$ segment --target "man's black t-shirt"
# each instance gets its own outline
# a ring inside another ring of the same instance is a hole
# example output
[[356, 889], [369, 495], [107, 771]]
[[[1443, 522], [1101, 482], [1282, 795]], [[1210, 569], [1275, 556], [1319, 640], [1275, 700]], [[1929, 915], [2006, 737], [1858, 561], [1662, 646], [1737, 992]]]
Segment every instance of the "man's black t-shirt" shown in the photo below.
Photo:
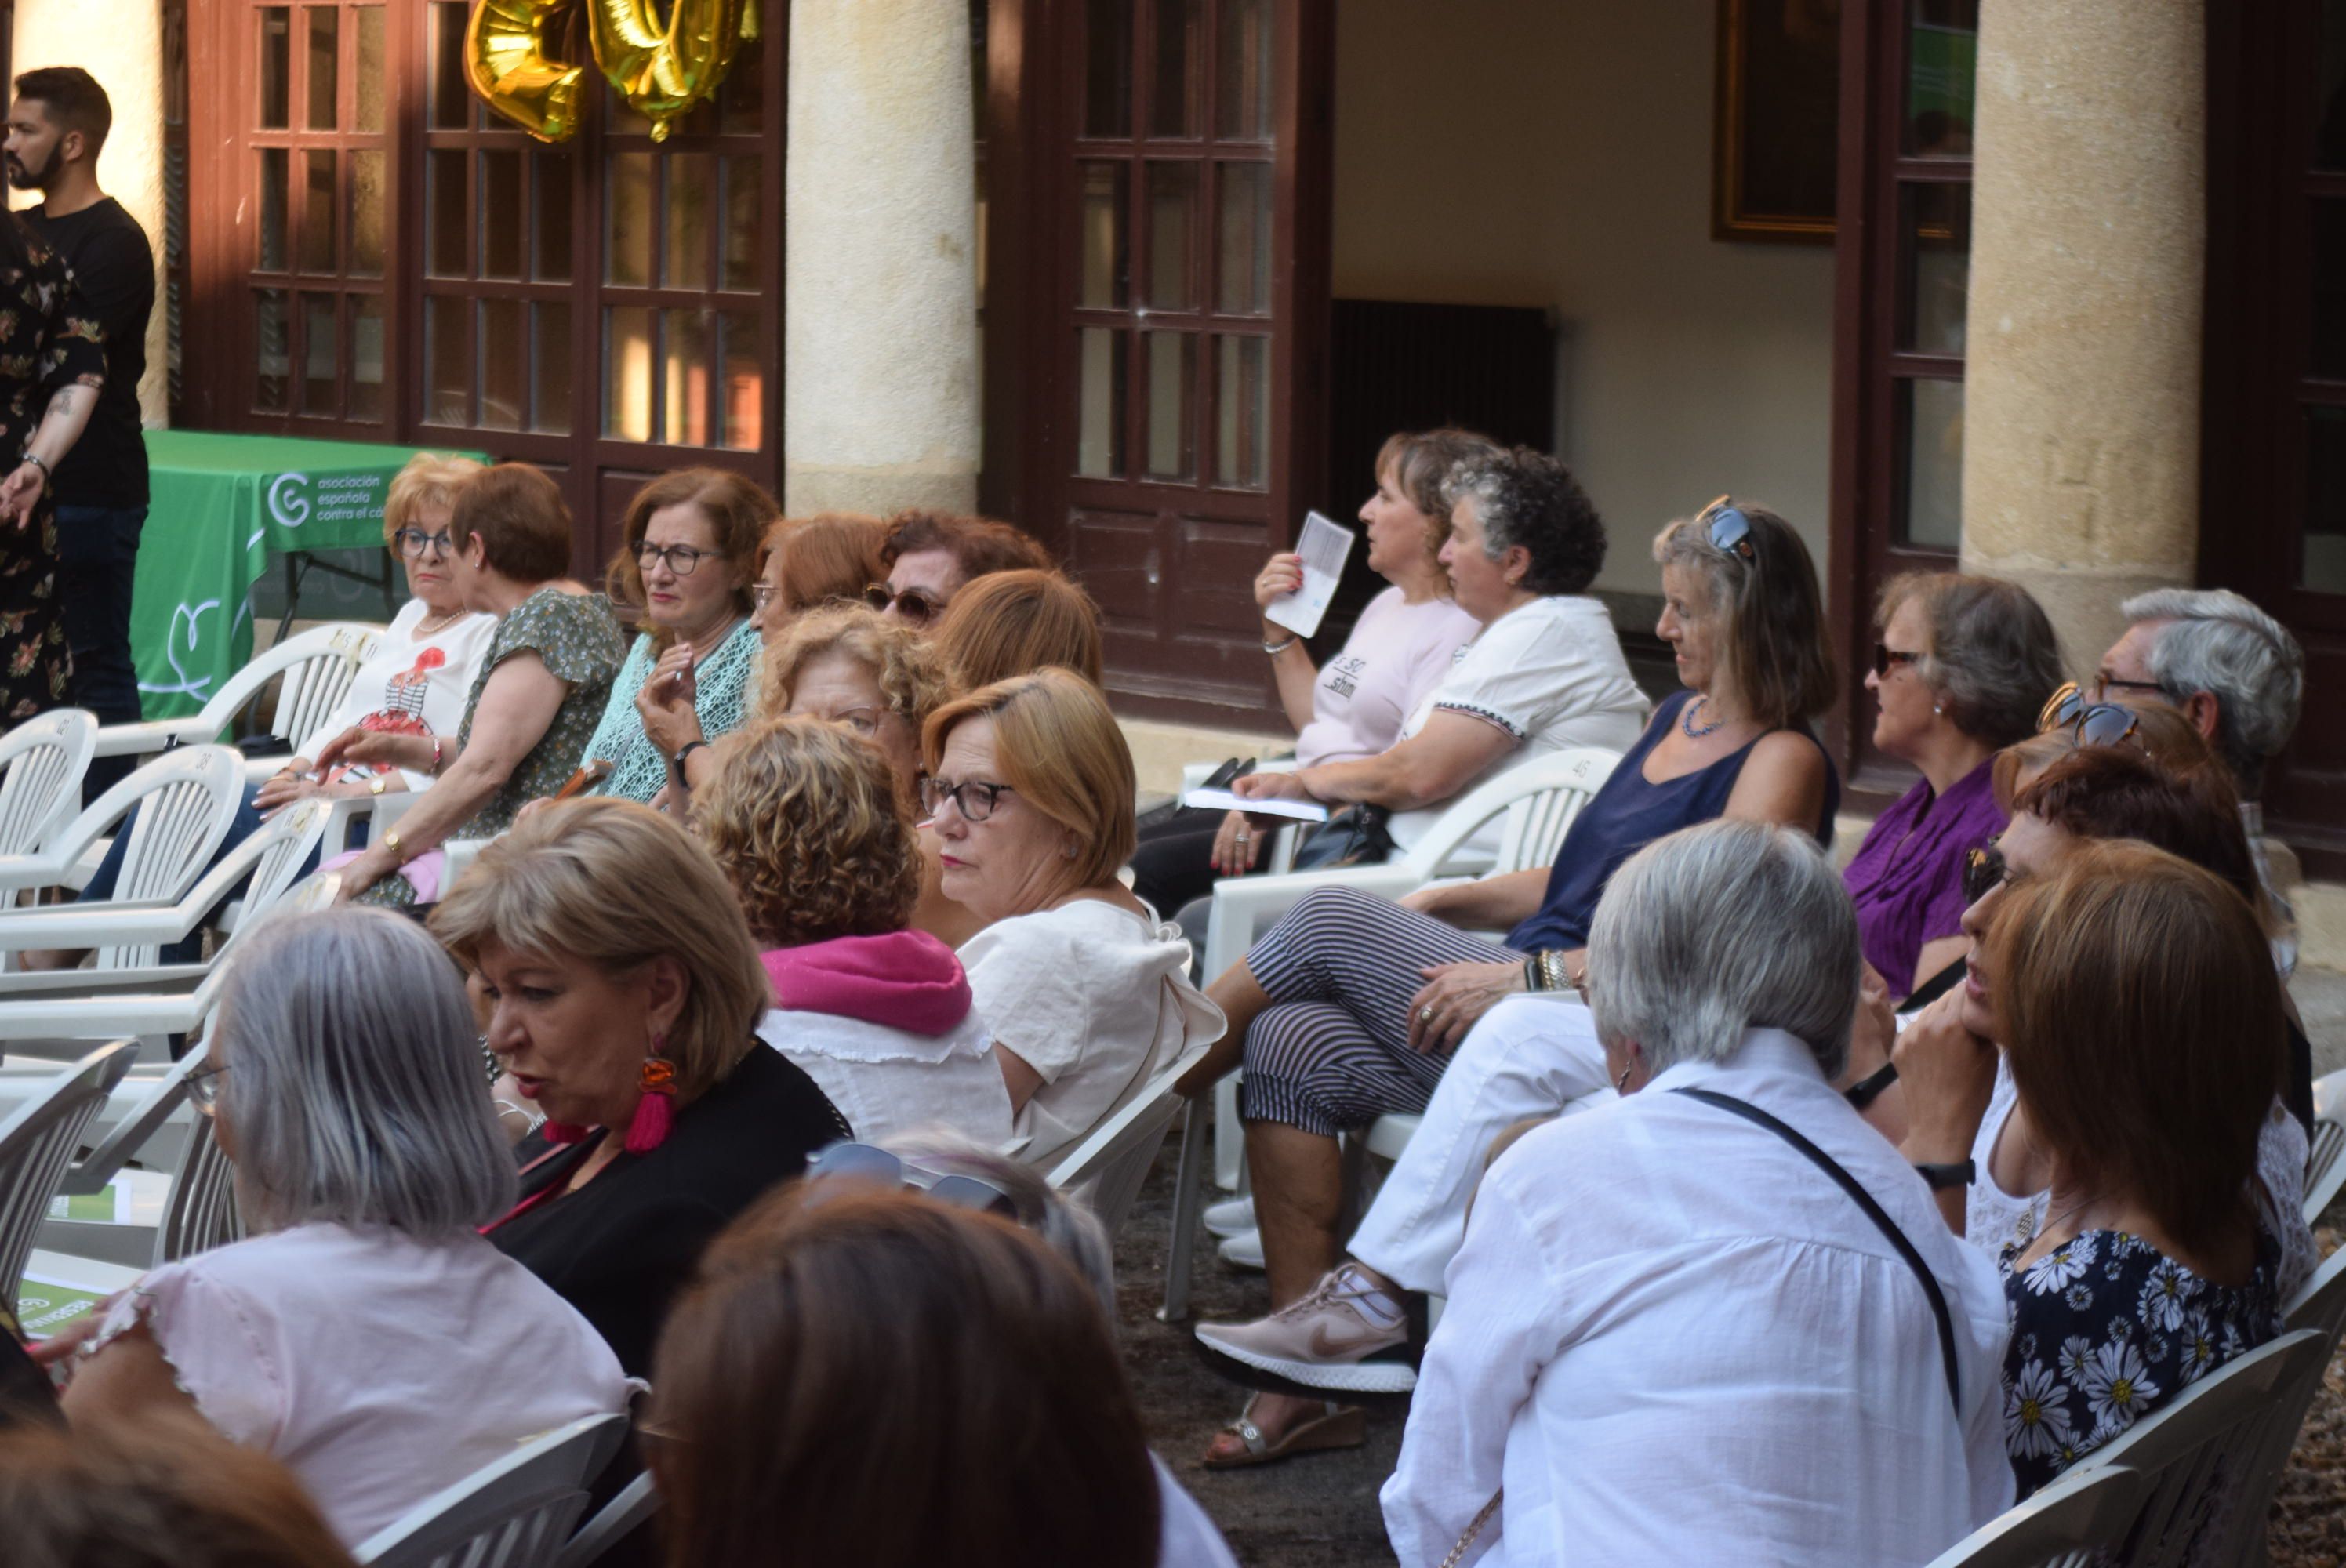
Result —
[[155, 297], [153, 252], [142, 226], [110, 196], [66, 217], [51, 219], [40, 206], [19, 215], [66, 263], [85, 300], [104, 328], [107, 380], [89, 423], [56, 473], [56, 500], [62, 504], [129, 507], [146, 504], [149, 499], [148, 462], [142, 435], [138, 388], [146, 368], [146, 337]]

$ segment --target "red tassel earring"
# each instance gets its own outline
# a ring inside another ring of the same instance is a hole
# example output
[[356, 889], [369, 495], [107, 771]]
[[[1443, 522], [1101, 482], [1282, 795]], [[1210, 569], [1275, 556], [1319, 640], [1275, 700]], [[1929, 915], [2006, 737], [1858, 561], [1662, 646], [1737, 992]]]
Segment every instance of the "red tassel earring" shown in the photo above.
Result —
[[673, 1122], [675, 1064], [664, 1057], [665, 1033], [654, 1033], [649, 1054], [641, 1065], [639, 1080], [641, 1096], [630, 1121], [623, 1147], [627, 1154], [643, 1155], [658, 1148], [668, 1135]]

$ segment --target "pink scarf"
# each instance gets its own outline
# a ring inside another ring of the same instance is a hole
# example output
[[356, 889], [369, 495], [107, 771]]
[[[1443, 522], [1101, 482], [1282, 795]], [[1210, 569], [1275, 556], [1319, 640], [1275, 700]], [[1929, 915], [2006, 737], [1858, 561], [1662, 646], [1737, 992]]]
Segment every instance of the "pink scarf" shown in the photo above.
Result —
[[842, 937], [761, 954], [780, 1007], [853, 1018], [933, 1037], [959, 1026], [972, 1008], [972, 992], [961, 964], [952, 949], [930, 933], [908, 930], [880, 936]]

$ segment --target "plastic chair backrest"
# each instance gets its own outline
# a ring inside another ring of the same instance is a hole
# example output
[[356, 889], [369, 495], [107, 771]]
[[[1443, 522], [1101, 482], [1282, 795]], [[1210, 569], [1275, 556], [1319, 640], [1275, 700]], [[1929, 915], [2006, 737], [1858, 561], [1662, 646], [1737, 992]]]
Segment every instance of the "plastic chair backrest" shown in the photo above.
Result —
[[[1552, 865], [1573, 820], [1609, 778], [1621, 754], [1597, 748], [1575, 748], [1543, 754], [1509, 767], [1454, 802], [1402, 859], [1423, 881], [1463, 871], [1474, 874], [1503, 873]], [[1494, 862], [1454, 867], [1453, 860], [1490, 821], [1505, 815]]]
[[373, 656], [381, 645], [381, 630], [355, 623], [337, 623], [315, 627], [273, 645], [231, 677], [205, 705], [201, 714], [208, 738], [224, 734], [239, 715], [272, 679], [280, 679], [278, 698], [265, 728], [292, 747], [322, 728], [348, 693], [360, 666]]
[[0, 1301], [13, 1310], [35, 1238], [87, 1127], [137, 1058], [137, 1043], [121, 1039], [104, 1045], [62, 1070], [45, 1094], [26, 1103], [0, 1128]]
[[2318, 1329], [2336, 1340], [2346, 1327], [2346, 1247], [2331, 1254], [2283, 1308], [2283, 1327], [2290, 1331], [2310, 1329]]
[[[208, 746], [174, 751], [148, 764], [130, 777], [149, 779], [136, 820], [117, 829], [129, 838], [111, 899], [116, 902], [174, 901], [194, 886], [225, 840], [241, 802], [243, 789], [241, 759], [231, 748]], [[102, 970], [147, 966], [159, 962], [159, 947], [153, 944], [97, 949], [94, 967]]]
[[383, 1568], [551, 1568], [586, 1506], [588, 1482], [616, 1448], [627, 1424], [626, 1416], [612, 1414], [583, 1419], [533, 1440], [510, 1455], [421, 1503], [353, 1550], [357, 1563]]
[[21, 722], [0, 737], [0, 855], [29, 854], [42, 848], [48, 836], [71, 817], [94, 751], [97, 722], [93, 715], [82, 709], [57, 709]]
[[2346, 1162], [2340, 1157], [2346, 1153], [2346, 1068], [2319, 1078], [2311, 1087], [2315, 1113], [2309, 1149], [2304, 1191], [2303, 1215], [2309, 1226], [2316, 1224], [2346, 1182]]
[[2318, 1331], [2303, 1330], [2283, 1335], [2205, 1376], [2180, 1397], [2080, 1462], [2089, 1465], [2123, 1465], [2143, 1473], [2150, 1488], [2120, 1560], [2133, 1568], [2163, 1568], [2188, 1563], [2234, 1563], [2259, 1543], [2273, 1490], [2331, 1353], [2331, 1339]]
[[1179, 1078], [1204, 1057], [1209, 1046], [1201, 1044], [1186, 1049], [1174, 1062], [1137, 1091], [1050, 1171], [1051, 1185], [1086, 1202], [1112, 1237], [1129, 1211], [1164, 1140], [1165, 1132], [1185, 1102], [1173, 1087]]
[[653, 1517], [658, 1508], [659, 1497], [648, 1471], [639, 1473], [578, 1529], [556, 1559], [554, 1568], [586, 1568]]
[[2138, 1472], [2123, 1465], [2079, 1465], [1933, 1559], [1927, 1568], [2091, 1568], [2126, 1538], [2148, 1491], [2148, 1481]]
[[211, 1117], [199, 1113], [190, 1126], [157, 1235], [154, 1262], [157, 1267], [240, 1239], [245, 1233], [233, 1186], [233, 1167], [214, 1134]]

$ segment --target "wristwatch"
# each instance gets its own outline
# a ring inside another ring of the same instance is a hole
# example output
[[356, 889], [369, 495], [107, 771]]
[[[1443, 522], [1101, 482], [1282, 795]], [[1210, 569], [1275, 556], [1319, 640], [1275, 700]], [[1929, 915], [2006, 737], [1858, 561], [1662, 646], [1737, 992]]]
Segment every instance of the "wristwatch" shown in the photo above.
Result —
[[672, 760], [672, 765], [677, 781], [683, 784], [688, 782], [686, 768], [687, 758], [695, 750], [707, 748], [709, 743], [705, 739], [696, 739], [687, 742], [678, 748]]
[[385, 793], [388, 788], [388, 777], [384, 775], [377, 775], [369, 781], [367, 786], [369, 794], [374, 796], [380, 796]]
[[1913, 1167], [1933, 1191], [1943, 1191], [1971, 1185], [1976, 1180], [1976, 1168], [1974, 1160], [1967, 1158], [1958, 1163], [1916, 1163]]
[[1862, 1112], [1900, 1076], [1895, 1063], [1885, 1063], [1881, 1068], [1850, 1086], [1844, 1093], [1846, 1100], [1854, 1108]]
[[401, 836], [395, 830], [386, 833], [381, 841], [383, 848], [399, 857], [402, 848]]

